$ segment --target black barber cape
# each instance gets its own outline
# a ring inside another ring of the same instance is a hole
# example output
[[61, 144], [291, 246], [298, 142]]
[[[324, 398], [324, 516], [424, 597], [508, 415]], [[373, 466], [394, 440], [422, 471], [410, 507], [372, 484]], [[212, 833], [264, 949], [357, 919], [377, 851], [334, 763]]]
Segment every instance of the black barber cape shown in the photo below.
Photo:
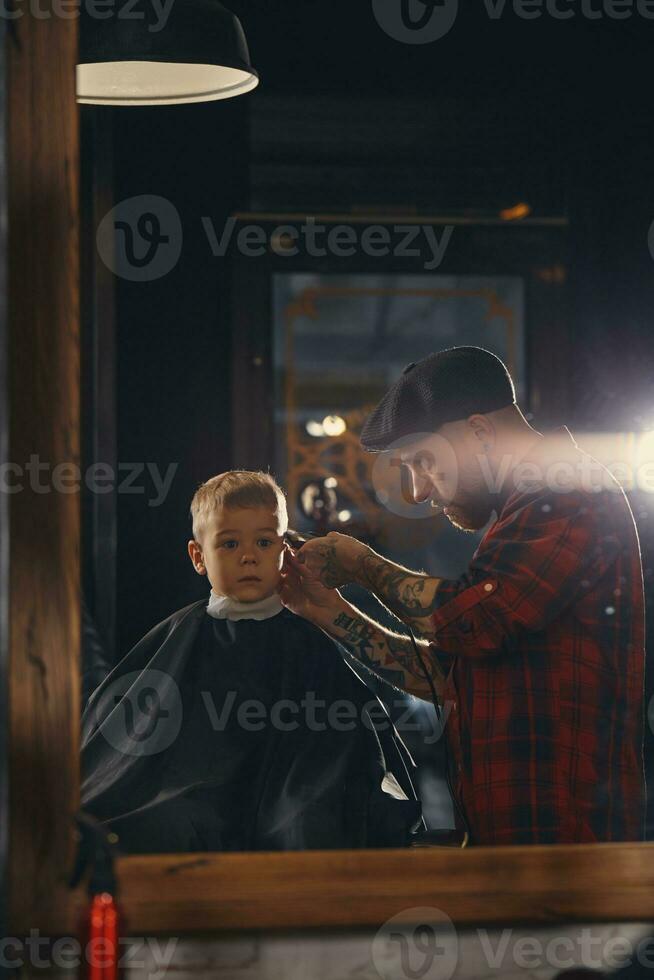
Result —
[[151, 630], [116, 667], [91, 695], [82, 718], [82, 808], [117, 832], [122, 851], [138, 853], [201, 851], [278, 850], [404, 846], [421, 824], [421, 811], [408, 772], [414, 764], [380, 703], [321, 630], [286, 609], [266, 620], [228, 620], [209, 617], [204, 599], [181, 610]]

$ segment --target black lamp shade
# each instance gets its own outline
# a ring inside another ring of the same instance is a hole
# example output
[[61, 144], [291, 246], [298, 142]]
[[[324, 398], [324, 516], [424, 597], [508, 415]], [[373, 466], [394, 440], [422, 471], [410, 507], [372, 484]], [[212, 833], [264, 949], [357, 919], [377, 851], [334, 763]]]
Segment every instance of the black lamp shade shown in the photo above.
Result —
[[80, 51], [77, 70], [77, 100], [84, 104], [133, 105], [175, 104], [230, 98], [252, 90], [258, 85], [258, 76], [251, 64], [246, 38], [239, 19], [216, 0], [141, 0], [135, 5], [114, 6], [109, 16], [106, 7], [82, 4], [80, 23]]

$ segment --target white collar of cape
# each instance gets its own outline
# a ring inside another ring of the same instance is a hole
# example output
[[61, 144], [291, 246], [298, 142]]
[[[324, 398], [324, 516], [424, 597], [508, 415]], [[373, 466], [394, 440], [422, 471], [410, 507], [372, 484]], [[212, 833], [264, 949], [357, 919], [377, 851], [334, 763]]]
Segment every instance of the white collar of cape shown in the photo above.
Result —
[[244, 619], [261, 620], [266, 620], [280, 613], [284, 608], [278, 593], [274, 593], [266, 598], [248, 603], [241, 602], [228, 596], [218, 596], [211, 590], [209, 601], [206, 611], [208, 615], [214, 618], [235, 621]]

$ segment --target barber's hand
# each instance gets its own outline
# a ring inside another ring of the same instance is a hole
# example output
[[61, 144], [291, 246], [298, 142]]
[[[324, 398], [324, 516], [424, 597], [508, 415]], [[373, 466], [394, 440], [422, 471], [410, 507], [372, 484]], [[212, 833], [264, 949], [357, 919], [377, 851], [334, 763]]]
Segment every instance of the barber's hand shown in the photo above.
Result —
[[336, 590], [326, 588], [318, 581], [309, 578], [302, 565], [297, 562], [297, 553], [286, 544], [280, 586], [278, 590], [281, 600], [285, 607], [297, 615], [316, 623], [323, 619], [327, 610], [342, 598]]
[[336, 589], [355, 580], [358, 562], [363, 555], [371, 553], [369, 547], [350, 536], [331, 531], [327, 536], [308, 540], [298, 552], [294, 561], [299, 563], [308, 579], [320, 583], [328, 589]]

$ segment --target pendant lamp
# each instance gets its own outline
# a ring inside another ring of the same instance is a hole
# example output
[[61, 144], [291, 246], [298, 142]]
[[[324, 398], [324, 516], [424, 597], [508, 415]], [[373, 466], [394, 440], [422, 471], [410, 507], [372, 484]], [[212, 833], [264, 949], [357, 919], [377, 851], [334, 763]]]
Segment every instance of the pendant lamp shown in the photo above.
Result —
[[183, 104], [231, 98], [249, 92], [258, 85], [259, 78], [251, 63], [246, 39], [239, 19], [216, 0], [139, 0], [136, 4], [128, 3], [114, 5], [109, 18], [106, 6], [82, 3], [80, 23], [80, 52], [77, 69], [77, 101], [83, 104], [132, 106]]

